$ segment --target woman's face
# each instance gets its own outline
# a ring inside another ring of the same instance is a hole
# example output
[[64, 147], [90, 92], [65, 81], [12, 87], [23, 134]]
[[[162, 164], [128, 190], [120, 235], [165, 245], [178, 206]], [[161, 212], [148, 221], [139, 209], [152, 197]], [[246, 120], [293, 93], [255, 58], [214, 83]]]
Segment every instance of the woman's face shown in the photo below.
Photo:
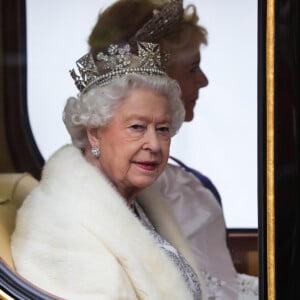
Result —
[[176, 58], [176, 63], [170, 76], [177, 80], [181, 88], [182, 94], [182, 99], [185, 109], [186, 113], [185, 117], [185, 121], [191, 121], [194, 116], [194, 110], [197, 100], [199, 96], [199, 89], [208, 86], [208, 80], [206, 76], [200, 67], [201, 56], [199, 49], [199, 45], [191, 45], [186, 49]]
[[168, 159], [170, 142], [170, 133], [169, 131], [171, 119], [169, 112], [167, 98], [149, 89], [138, 89], [131, 92], [129, 96], [125, 98], [115, 112], [113, 118], [106, 127], [98, 129], [99, 144], [101, 152], [99, 160], [101, 169], [104, 173], [113, 183], [121, 194], [127, 199], [137, 192], [153, 183], [165, 168]]

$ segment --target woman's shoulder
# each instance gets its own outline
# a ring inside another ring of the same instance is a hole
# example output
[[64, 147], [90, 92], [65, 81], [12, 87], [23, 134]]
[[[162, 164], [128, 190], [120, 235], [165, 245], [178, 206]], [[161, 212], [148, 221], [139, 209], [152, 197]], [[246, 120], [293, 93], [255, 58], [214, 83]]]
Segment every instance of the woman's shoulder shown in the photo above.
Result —
[[158, 178], [157, 183], [159, 187], [169, 186], [174, 188], [179, 185], [184, 185], [193, 186], [195, 185], [199, 187], [203, 187], [203, 186], [202, 182], [191, 173], [187, 172], [185, 169], [180, 166], [173, 163], [168, 163], [164, 171], [160, 177]]
[[162, 175], [158, 178], [156, 186], [159, 190], [164, 190], [165, 192], [180, 189], [183, 193], [185, 189], [195, 193], [205, 194], [207, 193], [212, 194], [213, 198], [221, 205], [221, 197], [216, 187], [209, 177], [208, 177], [199, 171], [188, 166], [179, 160], [172, 157], [171, 163], [168, 164], [165, 170]]
[[184, 210], [189, 210], [188, 207], [193, 210], [195, 209], [199, 210], [204, 209], [211, 211], [211, 218], [219, 217], [222, 213], [222, 209], [217, 199], [212, 190], [208, 188], [195, 176], [192, 173], [188, 172], [180, 166], [178, 166], [171, 164], [169, 164], [164, 172], [159, 178], [155, 184], [155, 186], [164, 196], [167, 201], [171, 206], [173, 211], [177, 211], [180, 212], [184, 206]]

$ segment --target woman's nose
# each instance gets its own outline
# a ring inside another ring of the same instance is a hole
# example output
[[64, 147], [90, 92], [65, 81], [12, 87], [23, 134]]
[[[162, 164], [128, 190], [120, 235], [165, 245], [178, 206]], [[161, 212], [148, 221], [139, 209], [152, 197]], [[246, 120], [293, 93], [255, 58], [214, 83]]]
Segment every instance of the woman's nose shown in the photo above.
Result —
[[145, 141], [144, 145], [144, 149], [149, 150], [152, 152], [158, 152], [160, 149], [160, 144], [159, 139], [157, 135], [157, 133], [155, 129], [148, 129], [146, 133], [145, 134], [145, 138], [144, 136]]
[[199, 88], [202, 88], [207, 86], [209, 82], [207, 77], [205, 73], [201, 70], [200, 71], [198, 80]]

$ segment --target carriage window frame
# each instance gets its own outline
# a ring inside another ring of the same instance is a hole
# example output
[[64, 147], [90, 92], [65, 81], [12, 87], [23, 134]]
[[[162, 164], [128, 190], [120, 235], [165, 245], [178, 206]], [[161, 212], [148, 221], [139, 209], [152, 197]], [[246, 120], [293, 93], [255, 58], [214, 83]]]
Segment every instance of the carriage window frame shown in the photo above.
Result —
[[[274, 105], [274, 93], [275, 87], [274, 73], [276, 69], [276, 60], [274, 56], [275, 46], [275, 37], [276, 9], [274, 0], [259, 1], [259, 45], [258, 49], [259, 53], [258, 88], [258, 128], [259, 126], [258, 140], [259, 192], [259, 241], [260, 263], [260, 299], [275, 299], [276, 293], [275, 255], [277, 260], [280, 258], [281, 253], [276, 252], [275, 238], [276, 228], [280, 224], [276, 223], [275, 212], [276, 205], [274, 179], [276, 168], [274, 157], [274, 141], [277, 136], [274, 130]], [[44, 161], [35, 143], [30, 127], [28, 118], [26, 96], [27, 92], [26, 71], [26, 41], [24, 31], [26, 27], [25, 0], [19, 1], [1, 1], [1, 20], [3, 27], [1, 34], [2, 43], [1, 64], [3, 76], [3, 86], [2, 97], [12, 101], [5, 101], [5, 121], [7, 125], [7, 136], [16, 171], [28, 171], [39, 179]], [[37, 294], [36, 290], [26, 287], [26, 283], [14, 274], [10, 274], [9, 269], [0, 258], [0, 296], [7, 300], [15, 295], [25, 295], [31, 299], [53, 299], [47, 295]], [[287, 283], [287, 290], [293, 287]]]

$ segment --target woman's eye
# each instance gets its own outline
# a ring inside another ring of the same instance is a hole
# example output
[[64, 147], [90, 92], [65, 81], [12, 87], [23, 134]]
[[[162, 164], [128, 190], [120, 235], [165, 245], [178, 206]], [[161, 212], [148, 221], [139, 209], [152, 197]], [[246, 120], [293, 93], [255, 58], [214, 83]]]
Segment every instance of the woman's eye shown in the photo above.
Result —
[[159, 127], [156, 129], [160, 132], [165, 133], [169, 133], [169, 127], [165, 126], [161, 127]]
[[135, 124], [133, 125], [131, 125], [130, 128], [134, 130], [140, 130], [144, 129], [144, 126], [143, 125]]
[[191, 74], [192, 73], [195, 73], [199, 71], [200, 71], [200, 67], [198, 66], [196, 66], [190, 69]]

